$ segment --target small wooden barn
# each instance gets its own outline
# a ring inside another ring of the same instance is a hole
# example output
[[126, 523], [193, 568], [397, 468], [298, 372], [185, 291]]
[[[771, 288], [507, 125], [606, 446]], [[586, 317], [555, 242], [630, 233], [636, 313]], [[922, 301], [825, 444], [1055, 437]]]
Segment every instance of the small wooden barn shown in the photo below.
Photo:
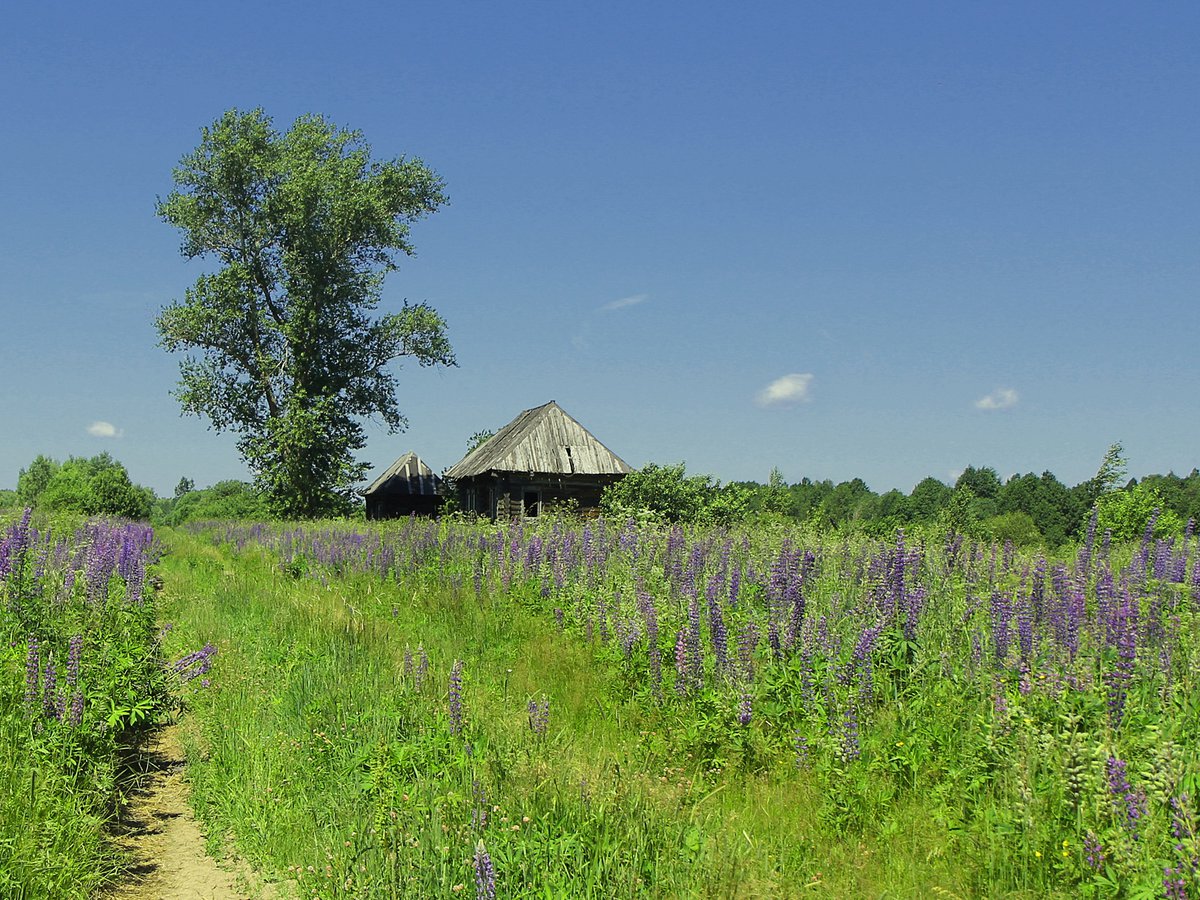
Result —
[[501, 519], [540, 515], [548, 505], [575, 502], [581, 509], [598, 506], [603, 489], [631, 471], [630, 467], [552, 400], [545, 405], [524, 411], [510, 423], [448, 470], [445, 476], [454, 482], [463, 510], [492, 518]]
[[367, 519], [397, 518], [412, 515], [436, 515], [444, 502], [441, 479], [414, 452], [409, 452], [398, 459], [364, 490]]

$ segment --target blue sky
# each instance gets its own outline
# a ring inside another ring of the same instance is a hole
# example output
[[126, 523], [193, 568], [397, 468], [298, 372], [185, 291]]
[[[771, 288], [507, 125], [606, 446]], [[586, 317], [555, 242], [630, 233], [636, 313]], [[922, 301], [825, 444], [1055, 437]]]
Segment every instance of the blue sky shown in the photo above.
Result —
[[398, 436], [372, 426], [365, 458], [380, 466], [412, 448], [438, 470], [458, 461], [472, 432], [502, 426], [521, 410], [554, 399], [629, 463], [686, 461], [690, 471], [764, 481], [773, 465], [789, 480], [862, 477], [877, 492], [987, 464], [1005, 475], [1049, 469], [1070, 485], [1093, 475], [1109, 443], [1123, 441], [1134, 475], [1200, 466], [1200, 384], [1196, 364], [1200, 237], [1200, 6], [1194, 3], [592, 3], [16, 4], [0, 32], [0, 436], [0, 488], [36, 455], [113, 453], [138, 481], [167, 494], [184, 474], [201, 485], [247, 475], [230, 437], [180, 413], [171, 395], [178, 361], [156, 346], [153, 317], [202, 271], [178, 255], [179, 235], [154, 217], [154, 199], [171, 191], [170, 170], [225, 109], [263, 107], [281, 129], [308, 111], [362, 131], [378, 157], [418, 156], [444, 177], [452, 203], [412, 229], [417, 254], [387, 281], [386, 302], [428, 301], [448, 319], [459, 369], [401, 369], [401, 408], [411, 427]]

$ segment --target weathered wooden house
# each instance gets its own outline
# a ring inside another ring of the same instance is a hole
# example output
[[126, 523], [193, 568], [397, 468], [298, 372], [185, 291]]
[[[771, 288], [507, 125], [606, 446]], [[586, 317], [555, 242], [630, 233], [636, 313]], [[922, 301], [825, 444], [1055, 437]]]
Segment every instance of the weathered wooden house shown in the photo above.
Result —
[[572, 502], [584, 509], [598, 506], [603, 489], [631, 471], [630, 467], [552, 400], [545, 405], [527, 410], [448, 470], [445, 476], [454, 482], [463, 510], [498, 519], [539, 515], [547, 506]]
[[366, 515], [368, 519], [396, 518], [411, 515], [436, 515], [445, 501], [442, 480], [414, 452], [409, 452], [398, 459], [365, 489]]

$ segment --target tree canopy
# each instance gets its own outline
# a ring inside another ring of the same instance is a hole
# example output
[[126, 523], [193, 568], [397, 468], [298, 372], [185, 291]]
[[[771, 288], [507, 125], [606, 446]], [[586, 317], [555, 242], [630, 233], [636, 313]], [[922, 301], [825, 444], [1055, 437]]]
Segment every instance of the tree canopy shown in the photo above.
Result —
[[159, 217], [183, 232], [182, 255], [216, 261], [218, 269], [200, 276], [183, 299], [164, 308], [156, 321], [161, 343], [169, 352], [185, 351], [177, 396], [185, 413], [206, 416], [214, 428], [239, 433], [238, 445], [273, 513], [290, 518], [344, 513], [367, 467], [353, 455], [365, 445], [362, 420], [375, 417], [395, 432], [407, 426], [397, 404], [397, 379], [388, 364], [405, 356], [424, 366], [456, 364], [442, 316], [426, 304], [405, 304], [398, 312], [377, 315], [384, 275], [396, 269], [398, 257], [413, 254], [408, 226], [446, 203], [443, 181], [417, 158], [374, 162], [360, 133], [343, 129], [318, 116], [301, 116], [285, 134], [278, 133], [260, 108], [249, 112], [231, 110], [203, 132], [201, 142], [173, 171], [175, 189], [156, 206]]
[[27, 469], [22, 469], [18, 477], [17, 498], [21, 505], [52, 510], [65, 510], [90, 515], [104, 515], [143, 520], [149, 518], [154, 497], [152, 490], [132, 483], [124, 466], [105, 452], [91, 458], [71, 457], [62, 463], [43, 455], [37, 456]]

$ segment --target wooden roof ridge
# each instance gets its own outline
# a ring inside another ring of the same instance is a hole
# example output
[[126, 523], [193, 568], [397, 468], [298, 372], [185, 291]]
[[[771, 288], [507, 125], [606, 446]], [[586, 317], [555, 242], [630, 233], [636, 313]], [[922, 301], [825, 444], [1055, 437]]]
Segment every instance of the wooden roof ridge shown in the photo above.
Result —
[[446, 474], [450, 478], [470, 477], [492, 471], [527, 472], [568, 475], [627, 474], [631, 468], [581, 424], [553, 401], [522, 411], [515, 419], [449, 469]]
[[365, 496], [382, 488], [395, 477], [408, 482], [418, 481], [423, 489], [417, 493], [436, 493], [435, 485], [441, 480], [425, 462], [412, 450], [401, 456], [389, 466], [362, 492]]

